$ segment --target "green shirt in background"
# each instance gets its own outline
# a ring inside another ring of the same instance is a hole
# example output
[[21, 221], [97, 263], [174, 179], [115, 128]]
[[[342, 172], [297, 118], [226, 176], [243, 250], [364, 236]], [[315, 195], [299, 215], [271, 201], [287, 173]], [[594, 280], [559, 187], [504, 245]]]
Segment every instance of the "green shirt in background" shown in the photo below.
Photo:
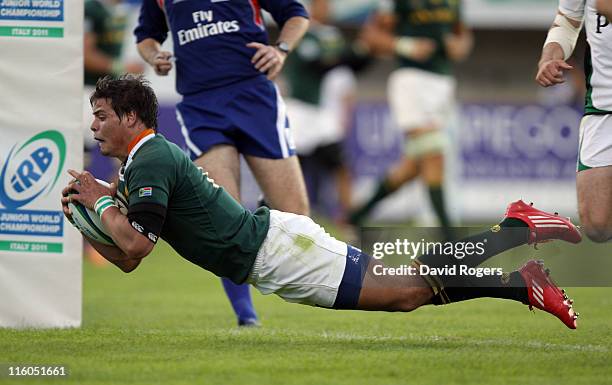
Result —
[[394, 10], [397, 20], [396, 32], [397, 36], [410, 37], [424, 37], [432, 39], [438, 43], [438, 48], [429, 60], [422, 62], [415, 61], [398, 56], [400, 67], [416, 68], [431, 72], [442, 74], [451, 74], [451, 64], [444, 47], [444, 36], [453, 32], [455, 25], [460, 22], [459, 0], [394, 0]]
[[267, 234], [269, 223], [269, 209], [261, 208], [252, 213], [244, 208], [204, 173], [192, 163], [179, 147], [157, 134], [138, 149], [120, 177], [118, 192], [128, 202], [128, 211], [140, 203], [148, 203], [157, 204], [167, 208], [166, 216], [160, 237], [170, 244], [181, 256], [195, 264], [219, 276], [227, 277], [236, 283], [242, 283], [247, 279], [259, 249]]
[[[86, 0], [84, 4], [85, 14], [85, 32], [96, 34], [97, 40], [96, 45], [99, 50], [114, 59], [119, 59], [121, 55], [125, 32], [127, 25], [127, 15], [122, 6], [110, 4], [107, 2], [99, 0]], [[109, 75], [109, 73], [96, 73], [85, 70], [84, 79], [86, 85], [95, 85], [99, 77]]]
[[290, 96], [301, 101], [315, 105], [319, 105], [322, 82], [327, 71], [343, 62], [348, 54], [349, 48], [340, 30], [332, 26], [313, 24], [296, 49], [287, 59], [284, 69], [284, 73], [288, 83]]

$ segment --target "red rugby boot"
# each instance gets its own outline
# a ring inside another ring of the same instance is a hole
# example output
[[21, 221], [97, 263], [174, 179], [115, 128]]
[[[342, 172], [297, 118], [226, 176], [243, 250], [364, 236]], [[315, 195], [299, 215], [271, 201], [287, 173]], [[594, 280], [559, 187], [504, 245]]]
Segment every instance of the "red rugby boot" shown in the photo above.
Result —
[[579, 314], [574, 311], [573, 306], [573, 300], [568, 298], [564, 291], [559, 288], [550, 277], [548, 269], [544, 269], [542, 261], [531, 260], [518, 270], [525, 281], [528, 290], [529, 308], [535, 307], [554, 315], [558, 318], [570, 329], [576, 329]]
[[518, 219], [526, 223], [530, 229], [529, 233], [528, 244], [534, 244], [541, 243], [555, 239], [560, 239], [572, 243], [579, 243], [582, 238], [580, 233], [578, 227], [571, 223], [570, 219], [559, 216], [557, 213], [551, 214], [535, 208], [532, 203], [527, 204], [521, 200], [519, 200], [510, 204], [507, 208], [505, 215], [506, 218], [513, 218]]

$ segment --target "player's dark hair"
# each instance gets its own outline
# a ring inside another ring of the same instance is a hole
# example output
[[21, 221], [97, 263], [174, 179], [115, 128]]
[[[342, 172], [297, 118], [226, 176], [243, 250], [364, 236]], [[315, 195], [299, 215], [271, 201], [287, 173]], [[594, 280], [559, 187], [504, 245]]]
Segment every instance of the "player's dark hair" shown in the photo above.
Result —
[[129, 113], [134, 112], [139, 119], [144, 123], [147, 128], [157, 129], [158, 102], [155, 94], [148, 81], [141, 75], [137, 76], [129, 74], [125, 74], [118, 77], [108, 76], [99, 79], [96, 84], [96, 88], [90, 97], [90, 104], [93, 105], [97, 99], [107, 99], [120, 120]]

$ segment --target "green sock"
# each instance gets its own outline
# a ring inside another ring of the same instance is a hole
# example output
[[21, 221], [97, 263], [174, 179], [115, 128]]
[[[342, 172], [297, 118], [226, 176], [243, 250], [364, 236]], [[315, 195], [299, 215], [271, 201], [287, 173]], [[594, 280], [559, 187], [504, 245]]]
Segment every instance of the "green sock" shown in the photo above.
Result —
[[444, 240], [450, 241], [454, 239], [447, 212], [446, 208], [442, 186], [429, 186], [428, 188], [430, 201], [438, 220]]
[[382, 200], [389, 195], [394, 191], [388, 187], [387, 177], [380, 182], [374, 194], [370, 197], [368, 201], [356, 210], [352, 212], [349, 218], [349, 222], [355, 225], [361, 225], [367, 216], [374, 207]]

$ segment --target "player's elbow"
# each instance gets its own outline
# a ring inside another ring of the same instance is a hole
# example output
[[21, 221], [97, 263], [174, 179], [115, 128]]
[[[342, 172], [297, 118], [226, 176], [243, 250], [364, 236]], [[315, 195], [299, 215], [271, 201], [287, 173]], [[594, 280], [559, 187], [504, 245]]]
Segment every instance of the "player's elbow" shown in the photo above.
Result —
[[128, 258], [132, 260], [139, 260], [145, 257], [152, 251], [154, 244], [148, 240], [144, 238], [139, 236], [132, 240], [123, 251]]
[[296, 15], [298, 16], [292, 16], [287, 19], [283, 24], [283, 28], [288, 25], [290, 25], [292, 29], [297, 29], [302, 32], [306, 32], [309, 27], [310, 23], [310, 22], [309, 18], [301, 15]]
[[609, 223], [603, 223], [599, 224], [595, 223], [583, 223], [583, 228], [585, 233], [590, 240], [597, 243], [604, 243], [610, 241], [612, 238], [612, 230]]
[[580, 215], [582, 230], [591, 241], [598, 243], [608, 242], [612, 238], [612, 216], [605, 212], [597, 210], [591, 205], [586, 205], [582, 204], [581, 206]]
[[140, 259], [132, 259], [130, 260], [125, 261], [118, 267], [125, 273], [130, 273], [136, 269], [139, 265], [141, 261]]

